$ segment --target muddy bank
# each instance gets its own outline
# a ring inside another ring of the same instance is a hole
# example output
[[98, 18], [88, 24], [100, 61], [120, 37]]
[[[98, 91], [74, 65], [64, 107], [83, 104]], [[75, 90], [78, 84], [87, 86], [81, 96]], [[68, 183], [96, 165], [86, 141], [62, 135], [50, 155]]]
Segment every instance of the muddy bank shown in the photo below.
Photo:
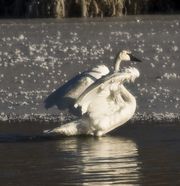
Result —
[[179, 120], [180, 100], [180, 52], [179, 54], [180, 46], [180, 16], [167, 16], [135, 17], [130, 17], [121, 18], [112, 18], [101, 21], [98, 19], [93, 20], [89, 19], [78, 19], [56, 20], [52, 19], [36, 20], [0, 20], [0, 99], [0, 120], [4, 121], [16, 119], [30, 119], [42, 118], [43, 121], [57, 118], [62, 121], [71, 116], [57, 109], [56, 105], [46, 110], [43, 103], [47, 96], [51, 94], [56, 89], [62, 85], [75, 75], [98, 64], [105, 64], [111, 68], [116, 54], [119, 50], [125, 49], [129, 49], [138, 57], [145, 62], [141, 64], [129, 64], [136, 67], [140, 70], [141, 74], [140, 78], [133, 84], [126, 85], [137, 98], [138, 107], [134, 119], [142, 118], [161, 119], [165, 120], [170, 118]]

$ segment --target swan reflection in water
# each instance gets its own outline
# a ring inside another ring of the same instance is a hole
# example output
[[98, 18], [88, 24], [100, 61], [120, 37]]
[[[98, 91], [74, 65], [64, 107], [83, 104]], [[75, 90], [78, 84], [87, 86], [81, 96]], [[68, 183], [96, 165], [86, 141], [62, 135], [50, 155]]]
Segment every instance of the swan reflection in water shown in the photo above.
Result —
[[67, 156], [70, 155], [71, 160], [68, 165], [64, 170], [69, 175], [74, 175], [75, 172], [78, 172], [78, 181], [75, 177], [76, 181], [73, 183], [73, 179], [68, 181], [74, 184], [81, 185], [104, 185], [102, 186], [110, 185], [113, 183], [120, 184], [133, 185], [139, 183], [139, 179], [140, 169], [138, 159], [138, 152], [137, 145], [131, 140], [123, 138], [117, 137], [112, 137], [108, 136], [105, 138], [99, 138], [101, 139], [93, 138], [87, 138], [83, 139], [71, 138], [68, 140], [59, 141], [57, 145], [57, 151], [64, 152]]

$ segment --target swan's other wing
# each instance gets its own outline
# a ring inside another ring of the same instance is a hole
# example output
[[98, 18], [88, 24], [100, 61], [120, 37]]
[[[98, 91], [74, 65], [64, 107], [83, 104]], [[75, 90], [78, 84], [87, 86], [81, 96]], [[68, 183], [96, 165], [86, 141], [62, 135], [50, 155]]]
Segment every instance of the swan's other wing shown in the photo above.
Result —
[[44, 104], [45, 108], [48, 109], [56, 105], [59, 109], [64, 109], [64, 106], [62, 106], [63, 100], [66, 95], [70, 91], [71, 91], [76, 83], [81, 81], [84, 77], [84, 75], [82, 74], [78, 74], [80, 75], [77, 75], [71, 79], [66, 83], [58, 88], [53, 92], [45, 99]]
[[44, 104], [46, 109], [50, 108], [56, 105], [59, 109], [64, 109], [68, 108], [73, 107], [75, 101], [87, 88], [88, 87], [98, 79], [105, 75], [109, 73], [109, 69], [105, 66], [103, 65], [99, 65], [95, 67], [88, 71], [86, 71], [74, 77], [62, 86], [60, 87], [51, 94], [45, 99]]
[[65, 97], [68, 97], [76, 100], [86, 89], [98, 79], [105, 75], [107, 75], [109, 73], [109, 69], [104, 65], [99, 65], [95, 67], [88, 71], [83, 73], [82, 77], [76, 82], [66, 94]]

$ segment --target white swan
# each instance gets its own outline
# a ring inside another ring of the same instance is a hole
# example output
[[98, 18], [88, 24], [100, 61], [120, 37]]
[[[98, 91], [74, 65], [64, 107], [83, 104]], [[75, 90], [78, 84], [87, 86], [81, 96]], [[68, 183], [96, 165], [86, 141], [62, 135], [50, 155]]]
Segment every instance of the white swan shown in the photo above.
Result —
[[[110, 73], [110, 71], [107, 66], [103, 65], [99, 65], [87, 71], [83, 72], [82, 74], [78, 75], [70, 80], [64, 85], [51, 94], [45, 101], [45, 108], [49, 108], [55, 105], [57, 105], [59, 109], [68, 109], [70, 110], [72, 114], [79, 115], [79, 114], [78, 110], [73, 107], [74, 104], [78, 98], [88, 87], [99, 79], [106, 75]], [[120, 70], [120, 66], [121, 62], [126, 61], [135, 61], [139, 62], [140, 60], [136, 58], [132, 55], [130, 51], [126, 50], [122, 50], [122, 51], [118, 53], [115, 59], [115, 67], [114, 71], [117, 72]]]
[[81, 107], [82, 115], [83, 113], [82, 119], [77, 120], [61, 126], [56, 128], [52, 130], [45, 131], [45, 134], [54, 135], [64, 135], [68, 136], [75, 135], [86, 135], [101, 136], [105, 134], [123, 124], [129, 120], [133, 115], [135, 111], [136, 107], [136, 100], [132, 94], [124, 87], [123, 83], [127, 81], [127, 82], [131, 81], [133, 82], [139, 75], [139, 71], [135, 68], [128, 68], [123, 72], [105, 76], [98, 80], [93, 84], [86, 89], [77, 100], [74, 107]]
[[75, 105], [76, 107], [79, 106], [81, 107], [83, 116], [82, 119], [74, 121], [51, 130], [44, 132], [47, 134], [54, 134], [54, 135], [58, 134], [70, 136], [71, 135], [80, 135], [84, 134], [88, 135], [101, 136], [121, 125], [128, 121], [133, 115], [135, 111], [136, 107], [136, 101], [133, 95], [123, 86], [123, 82], [128, 81], [134, 81], [139, 75], [139, 71], [134, 68], [129, 68], [124, 71], [126, 72], [112, 74], [112, 75], [104, 77], [93, 84], [80, 96]]

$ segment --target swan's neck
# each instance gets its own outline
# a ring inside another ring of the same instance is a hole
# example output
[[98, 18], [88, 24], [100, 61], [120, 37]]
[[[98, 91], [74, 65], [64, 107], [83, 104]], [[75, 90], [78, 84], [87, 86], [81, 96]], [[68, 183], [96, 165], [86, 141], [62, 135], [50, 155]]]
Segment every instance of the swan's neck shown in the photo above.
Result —
[[120, 69], [120, 65], [122, 60], [118, 57], [116, 60], [115, 65], [115, 72], [118, 72]]
[[123, 99], [126, 103], [136, 103], [136, 99], [135, 98], [124, 86], [125, 85], [121, 85], [121, 95]]

